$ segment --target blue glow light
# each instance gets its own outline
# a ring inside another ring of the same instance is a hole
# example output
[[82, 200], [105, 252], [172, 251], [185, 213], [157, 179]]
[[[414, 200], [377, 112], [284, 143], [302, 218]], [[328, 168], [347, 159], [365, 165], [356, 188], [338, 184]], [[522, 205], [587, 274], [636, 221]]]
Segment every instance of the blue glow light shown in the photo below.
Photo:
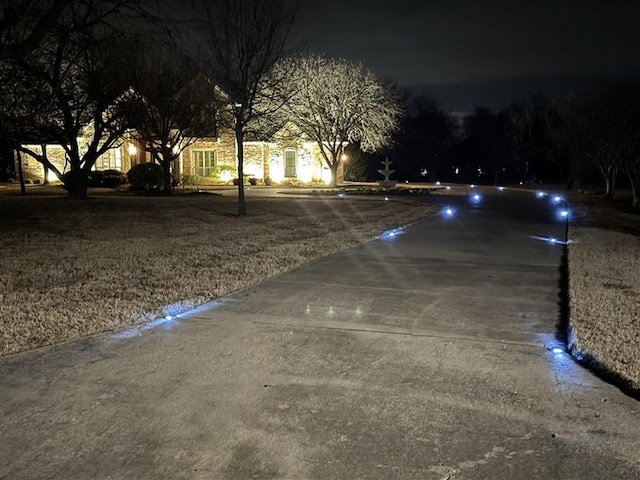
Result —
[[559, 215], [563, 218], [567, 218], [569, 215], [569, 211], [567, 210], [561, 210], [559, 213]]
[[552, 352], [556, 354], [561, 354], [566, 352], [561, 348], [557, 347], [553, 347], [551, 350]]
[[553, 198], [553, 202], [555, 203], [559, 203], [563, 201], [563, 198], [561, 196], [557, 195], [556, 194]]
[[536, 194], [536, 197], [539, 198], [544, 198], [547, 194], [547, 193], [542, 191], [538, 191]]
[[473, 195], [472, 194], [470, 201], [471, 199], [471, 202], [476, 204], [480, 202], [482, 197], [481, 196], [481, 195], [477, 193]]
[[455, 209], [454, 209], [451, 207], [445, 207], [441, 213], [447, 217], [453, 217], [455, 213]]
[[165, 319], [169, 321], [173, 319], [173, 316], [171, 315], [167, 315], [166, 314]]
[[573, 241], [571, 240], [564, 241], [553, 237], [537, 236], [533, 236], [529, 237], [531, 238], [555, 245], [568, 245], [573, 243]]
[[398, 227], [400, 228], [392, 229], [388, 230], [382, 233], [378, 238], [382, 239], [383, 240], [392, 240], [396, 238], [398, 236], [404, 233], [404, 231], [402, 227]]

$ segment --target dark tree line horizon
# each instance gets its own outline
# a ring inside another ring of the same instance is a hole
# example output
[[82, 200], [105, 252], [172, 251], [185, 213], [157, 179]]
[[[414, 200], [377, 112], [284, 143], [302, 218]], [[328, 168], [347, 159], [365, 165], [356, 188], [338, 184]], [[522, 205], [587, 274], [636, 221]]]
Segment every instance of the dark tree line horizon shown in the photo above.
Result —
[[609, 199], [616, 197], [620, 184], [631, 191], [633, 207], [640, 209], [640, 83], [615, 83], [555, 98], [535, 96], [529, 100], [517, 102], [498, 110], [478, 106], [465, 117], [452, 117], [437, 101], [425, 94], [414, 95], [409, 90], [404, 93], [404, 115], [391, 147], [375, 155], [363, 155], [354, 145], [348, 150], [354, 160], [345, 173], [349, 179], [375, 181], [379, 179], [380, 162], [387, 157], [393, 161], [394, 179], [403, 182], [454, 182], [492, 185], [509, 184], [564, 184], [568, 190], [597, 192]]

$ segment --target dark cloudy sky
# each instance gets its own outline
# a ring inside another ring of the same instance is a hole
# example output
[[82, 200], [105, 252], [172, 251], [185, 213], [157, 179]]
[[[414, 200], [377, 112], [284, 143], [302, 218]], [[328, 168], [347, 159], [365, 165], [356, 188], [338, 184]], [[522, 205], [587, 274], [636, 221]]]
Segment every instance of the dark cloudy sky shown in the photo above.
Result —
[[620, 74], [640, 72], [640, 1], [618, 0], [521, 0], [427, 0], [421, 1], [399, 0], [299, 0], [299, 9], [294, 33], [305, 37], [307, 49], [333, 56], [363, 61], [381, 75], [390, 76], [402, 85], [408, 86], [476, 81], [517, 75]]

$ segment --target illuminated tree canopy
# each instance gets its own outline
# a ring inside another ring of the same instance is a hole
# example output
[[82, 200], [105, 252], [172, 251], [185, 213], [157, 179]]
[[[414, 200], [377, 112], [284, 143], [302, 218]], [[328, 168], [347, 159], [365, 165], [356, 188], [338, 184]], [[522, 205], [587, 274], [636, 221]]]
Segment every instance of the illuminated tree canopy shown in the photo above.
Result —
[[338, 168], [341, 162], [344, 147], [351, 142], [358, 142], [363, 151], [375, 151], [390, 144], [392, 134], [397, 127], [401, 112], [395, 91], [391, 84], [379, 78], [361, 64], [351, 62], [341, 59], [333, 59], [318, 55], [311, 55], [286, 59], [278, 64], [279, 73], [286, 71], [288, 80], [282, 93], [284, 118], [293, 123], [310, 139], [316, 142], [327, 165], [332, 170], [332, 185], [336, 185]]

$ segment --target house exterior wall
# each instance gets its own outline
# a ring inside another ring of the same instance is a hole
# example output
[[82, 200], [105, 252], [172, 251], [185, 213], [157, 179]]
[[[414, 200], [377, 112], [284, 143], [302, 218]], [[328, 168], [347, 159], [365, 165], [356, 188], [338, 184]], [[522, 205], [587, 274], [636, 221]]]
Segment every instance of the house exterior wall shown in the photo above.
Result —
[[[317, 143], [305, 141], [302, 135], [293, 128], [285, 128], [275, 136], [272, 142], [249, 141], [244, 143], [244, 174], [263, 181], [269, 179], [275, 182], [328, 183], [331, 179], [331, 172], [324, 162]], [[229, 131], [221, 132], [220, 137], [200, 139], [187, 147], [181, 152], [180, 162], [176, 162], [180, 175], [198, 175], [198, 166], [195, 157], [197, 151], [215, 151], [215, 167], [229, 167], [228, 175], [234, 175], [224, 181], [232, 179], [238, 173], [230, 174], [237, 165], [237, 156], [234, 132]], [[127, 135], [119, 146], [110, 149], [96, 161], [95, 170], [117, 169], [125, 173], [134, 165], [152, 160], [145, 152], [143, 145], [131, 135]], [[42, 181], [44, 177], [44, 168], [32, 157], [23, 153], [23, 169], [27, 178]], [[47, 152], [49, 158], [63, 174], [67, 169], [64, 149], [58, 145], [48, 145]], [[338, 171], [338, 183], [343, 181], [343, 170], [341, 165]], [[31, 144], [30, 148], [37, 153], [41, 153], [41, 146]], [[49, 180], [57, 180], [54, 174], [48, 174]]]
[[[44, 178], [44, 169], [43, 165], [30, 155], [25, 153], [21, 153], [22, 165], [24, 177], [32, 181], [43, 182]], [[51, 163], [55, 165], [60, 172], [64, 173], [66, 165], [65, 158], [65, 150], [59, 145], [47, 145], [47, 157]], [[39, 145], [24, 145], [37, 154], [42, 154], [42, 147]], [[52, 171], [47, 171], [47, 181], [55, 181], [58, 179]]]
[[182, 169], [181, 174], [196, 175], [199, 168], [193, 155], [195, 151], [212, 151], [216, 152], [216, 166], [223, 166], [236, 167], [236, 150], [235, 139], [233, 135], [225, 132], [219, 137], [202, 139], [195, 142], [182, 151]]

